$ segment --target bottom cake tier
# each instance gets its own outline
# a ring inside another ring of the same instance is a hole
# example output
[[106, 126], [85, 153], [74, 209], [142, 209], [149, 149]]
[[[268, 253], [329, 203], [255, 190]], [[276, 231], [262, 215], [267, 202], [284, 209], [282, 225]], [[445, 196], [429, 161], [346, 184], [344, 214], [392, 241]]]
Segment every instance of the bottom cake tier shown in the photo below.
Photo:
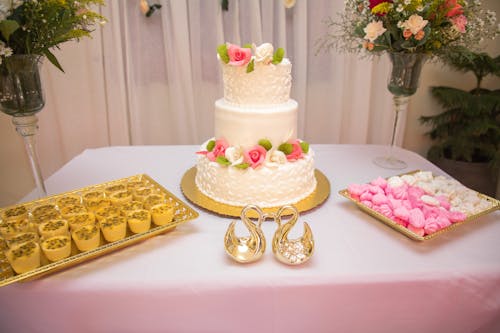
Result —
[[196, 185], [200, 192], [218, 202], [234, 206], [244, 206], [250, 204], [258, 205], [263, 208], [270, 207], [276, 207], [284, 205], [297, 203], [308, 196], [315, 190], [317, 183], [315, 176], [313, 152], [311, 150], [302, 158], [293, 162], [276, 165], [277, 164], [264, 165], [254, 168], [241, 169], [222, 165], [209, 159], [203, 155], [198, 156], [196, 167], [197, 169], [195, 180]]

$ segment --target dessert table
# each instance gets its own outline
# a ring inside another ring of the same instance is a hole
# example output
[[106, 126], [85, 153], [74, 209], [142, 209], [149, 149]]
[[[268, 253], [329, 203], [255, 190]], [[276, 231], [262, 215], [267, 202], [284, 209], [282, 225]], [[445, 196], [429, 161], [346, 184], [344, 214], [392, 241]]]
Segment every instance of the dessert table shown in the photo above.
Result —
[[[0, 288], [0, 332], [342, 332], [477, 332], [500, 332], [500, 212], [496, 211], [428, 241], [417, 243], [364, 213], [337, 193], [349, 184], [367, 182], [379, 176], [386, 177], [417, 169], [429, 170], [437, 174], [445, 174], [422, 157], [410, 151], [398, 149], [397, 154], [409, 164], [408, 169], [397, 171], [378, 168], [370, 160], [384, 154], [387, 147], [372, 145], [311, 145], [315, 151], [316, 165], [330, 180], [332, 194], [323, 205], [300, 216], [299, 223], [309, 222], [317, 245], [313, 257], [303, 266], [286, 266], [274, 258], [270, 246], [276, 224], [265, 221], [263, 228], [268, 245], [264, 258], [254, 263], [243, 265], [232, 261], [225, 253], [223, 243], [225, 231], [233, 219], [216, 215], [191, 205], [200, 213], [199, 217], [166, 233], [101, 257], [33, 281], [16, 283]], [[46, 180], [47, 192], [55, 194], [137, 174], [147, 174], [184, 201], [179, 183], [183, 174], [194, 165], [197, 146], [131, 146], [88, 149], [72, 160]], [[22, 201], [34, 200], [32, 193]]]

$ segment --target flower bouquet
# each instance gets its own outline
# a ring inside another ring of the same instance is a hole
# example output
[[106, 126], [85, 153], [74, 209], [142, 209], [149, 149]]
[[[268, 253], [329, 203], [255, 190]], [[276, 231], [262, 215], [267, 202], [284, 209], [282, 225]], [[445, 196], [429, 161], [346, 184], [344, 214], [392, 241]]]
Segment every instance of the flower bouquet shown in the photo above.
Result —
[[96, 24], [104, 22], [104, 17], [91, 10], [91, 6], [103, 4], [103, 0], [0, 0], [0, 111], [10, 115], [18, 133], [23, 137], [35, 180], [39, 197], [45, 196], [46, 192], [43, 182], [35, 149], [34, 137], [37, 129], [38, 120], [36, 115], [45, 105], [39, 69], [43, 56], [59, 69], [63, 71], [62, 67], [51, 50], [63, 43], [72, 40], [78, 40], [83, 37], [89, 37]]
[[320, 49], [335, 49], [352, 53], [364, 52], [364, 55], [377, 55], [387, 52], [391, 61], [392, 67], [388, 82], [388, 89], [393, 95], [395, 115], [391, 141], [391, 153], [387, 156], [375, 158], [374, 163], [384, 168], [397, 169], [405, 169], [406, 163], [392, 156], [392, 148], [395, 144], [396, 131], [400, 112], [405, 110], [410, 96], [416, 92], [422, 67], [427, 58], [444, 56], [462, 46], [477, 47], [483, 39], [496, 37], [498, 31], [495, 12], [482, 9], [480, 0], [345, 0], [345, 12], [339, 14], [338, 20], [330, 19], [328, 23], [330, 30], [319, 42]]

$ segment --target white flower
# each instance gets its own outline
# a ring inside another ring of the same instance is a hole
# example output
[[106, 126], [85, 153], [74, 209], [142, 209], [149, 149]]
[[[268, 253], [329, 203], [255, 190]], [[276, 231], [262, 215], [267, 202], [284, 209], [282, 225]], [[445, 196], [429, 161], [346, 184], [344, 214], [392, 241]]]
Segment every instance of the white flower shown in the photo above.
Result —
[[401, 12], [405, 9], [404, 8], [402, 4], [399, 4], [396, 9], [396, 11], [400, 13]]
[[426, 26], [428, 22], [428, 20], [424, 20], [420, 15], [416, 14], [415, 14], [411, 16], [404, 22], [403, 21], [402, 27], [405, 29], [409, 29], [414, 35], [416, 34]]
[[294, 7], [296, 3], [296, 0], [283, 0], [284, 7], [288, 9]]
[[371, 21], [364, 29], [365, 34], [364, 39], [370, 40], [368, 41], [373, 42], [387, 30], [383, 27], [383, 22], [381, 21]]
[[242, 151], [240, 148], [236, 147], [227, 147], [225, 151], [225, 156], [231, 164], [231, 165], [235, 165], [243, 163], [243, 156]]
[[264, 43], [257, 47], [254, 43], [253, 47], [255, 58], [255, 62], [262, 62], [267, 64], [271, 62], [273, 58], [273, 55], [274, 49], [271, 43]]
[[283, 164], [287, 162], [287, 160], [286, 156], [282, 151], [276, 150], [272, 152], [270, 159], [270, 161], [279, 164]]

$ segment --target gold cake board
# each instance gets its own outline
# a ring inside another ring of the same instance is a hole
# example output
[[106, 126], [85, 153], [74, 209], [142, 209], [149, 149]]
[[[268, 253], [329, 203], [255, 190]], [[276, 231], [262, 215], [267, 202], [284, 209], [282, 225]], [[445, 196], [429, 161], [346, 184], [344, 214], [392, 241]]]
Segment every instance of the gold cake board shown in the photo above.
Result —
[[[212, 199], [200, 192], [195, 183], [196, 167], [192, 167], [186, 171], [181, 180], [181, 189], [185, 197], [194, 204], [208, 211], [224, 216], [235, 217], [239, 217], [243, 206], [234, 206], [218, 202]], [[306, 212], [321, 205], [330, 196], [330, 184], [328, 178], [320, 171], [316, 169], [315, 171], [315, 175], [317, 182], [317, 187], [309, 196], [294, 204], [293, 205], [297, 208], [299, 212]], [[270, 207], [268, 208], [263, 208], [264, 213], [274, 213], [281, 207]], [[256, 217], [258, 216], [252, 216], [253, 211], [249, 211], [249, 217]]]

